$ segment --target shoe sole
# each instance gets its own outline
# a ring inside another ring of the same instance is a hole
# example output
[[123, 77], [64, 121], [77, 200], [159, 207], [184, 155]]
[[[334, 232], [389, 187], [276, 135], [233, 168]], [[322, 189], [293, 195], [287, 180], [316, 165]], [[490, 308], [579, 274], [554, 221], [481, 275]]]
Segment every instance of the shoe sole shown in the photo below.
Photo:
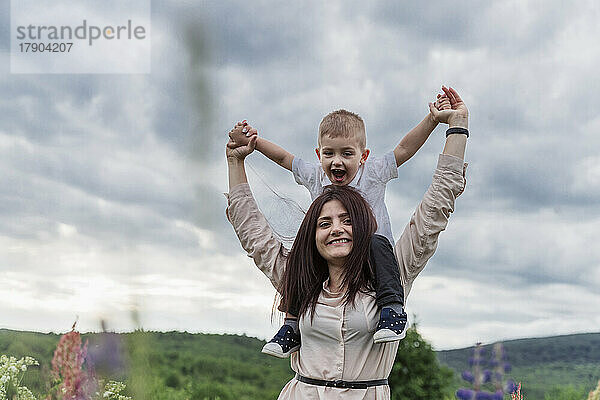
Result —
[[292, 348], [287, 352], [284, 353], [280, 351], [281, 347], [273, 342], [273, 346], [268, 346], [272, 343], [268, 343], [262, 348], [261, 352], [268, 355], [275, 357], [285, 359], [283, 358], [288, 358], [290, 354], [296, 351], [300, 348], [300, 345], [296, 346]]
[[396, 334], [396, 333], [389, 329], [381, 329], [375, 333], [373, 337], [373, 341], [377, 344], [393, 342], [398, 341], [402, 339], [406, 336], [406, 331], [404, 331], [400, 334]]

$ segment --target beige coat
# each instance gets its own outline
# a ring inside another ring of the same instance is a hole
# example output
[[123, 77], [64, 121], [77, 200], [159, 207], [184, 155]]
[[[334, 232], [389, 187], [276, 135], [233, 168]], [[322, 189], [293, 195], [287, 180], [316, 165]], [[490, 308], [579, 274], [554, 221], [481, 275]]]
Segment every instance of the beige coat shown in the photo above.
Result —
[[[354, 307], [343, 305], [341, 298], [331, 294], [326, 288], [326, 281], [316, 307], [316, 313], [312, 324], [309, 318], [301, 318], [299, 323], [302, 340], [301, 350], [291, 355], [291, 368], [296, 372], [307, 377], [324, 380], [370, 380], [388, 378], [393, 365], [399, 342], [384, 344], [374, 344], [372, 337], [378, 321], [378, 309], [373, 294], [358, 294]], [[449, 216], [453, 212], [455, 199], [461, 194], [465, 186], [464, 172], [466, 167], [460, 158], [441, 154], [439, 158], [437, 167], [431, 184], [396, 244], [395, 251], [399, 263], [401, 279], [407, 299], [415, 278], [422, 270], [435, 251], [439, 233], [445, 229]], [[228, 198], [229, 204], [227, 213], [242, 246], [260, 269], [277, 289], [285, 267], [288, 251], [276, 238], [264, 217], [259, 211], [248, 184], [240, 184], [231, 189]], [[310, 385], [293, 379], [285, 385], [278, 399], [342, 399], [346, 400], [390, 399], [390, 386], [377, 386], [366, 389], [344, 389]]]

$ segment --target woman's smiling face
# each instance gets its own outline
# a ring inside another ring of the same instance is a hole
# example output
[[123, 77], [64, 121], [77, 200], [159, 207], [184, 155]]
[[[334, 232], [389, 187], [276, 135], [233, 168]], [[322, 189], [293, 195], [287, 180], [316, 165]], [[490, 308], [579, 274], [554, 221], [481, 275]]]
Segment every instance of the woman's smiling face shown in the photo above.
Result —
[[315, 238], [316, 246], [319, 253], [329, 264], [343, 265], [351, 251], [353, 246], [352, 237], [352, 222], [346, 209], [342, 203], [338, 200], [331, 200], [324, 204], [318, 217]]

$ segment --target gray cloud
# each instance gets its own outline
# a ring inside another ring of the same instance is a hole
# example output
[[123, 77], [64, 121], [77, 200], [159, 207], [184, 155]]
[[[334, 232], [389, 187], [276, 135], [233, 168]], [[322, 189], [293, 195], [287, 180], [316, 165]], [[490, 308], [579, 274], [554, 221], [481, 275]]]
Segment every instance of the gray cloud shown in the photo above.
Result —
[[0, 5], [0, 22], [1, 20], [0, 29], [0, 51], [9, 51], [10, 47], [10, 2], [2, 2]]
[[[458, 50], [468, 50], [482, 47], [491, 48], [499, 54], [513, 56], [533, 52], [539, 54], [546, 50], [548, 45], [554, 41], [556, 33], [565, 27], [570, 19], [577, 15], [576, 8], [561, 5], [551, 6], [539, 1], [533, 1], [522, 3], [512, 3], [477, 1], [444, 3], [432, 2], [425, 4], [406, 4], [389, 1], [381, 1], [372, 6], [368, 13], [375, 20], [384, 24], [391, 29], [414, 39], [416, 44], [425, 48], [429, 46], [449, 46]], [[507, 24], [497, 23], [504, 20]]]
[[[472, 33], [477, 18], [474, 16], [481, 16], [490, 7], [490, 3], [486, 1], [442, 3], [414, 4], [404, 4], [391, 1], [382, 1], [376, 3], [369, 12], [372, 19], [382, 23], [391, 29], [400, 31], [405, 35], [414, 36], [420, 42], [432, 40], [435, 44], [442, 43], [471, 47], [474, 37]], [[448, 29], [449, 25], [453, 29]]]
[[[269, 322], [257, 319], [250, 308], [235, 312], [233, 319], [210, 323], [225, 310], [234, 312], [240, 292], [269, 311], [272, 292], [264, 277], [246, 260], [224, 213], [227, 184], [223, 151], [227, 131], [237, 121], [246, 118], [265, 136], [307, 160], [313, 160], [318, 122], [333, 109], [346, 108], [361, 114], [367, 123], [368, 143], [375, 156], [390, 150], [427, 114], [427, 105], [443, 82], [459, 89], [471, 111], [471, 137], [467, 148], [468, 186], [422, 280], [449, 281], [475, 292], [469, 300], [480, 305], [490, 301], [483, 288], [495, 288], [515, 308], [520, 294], [567, 284], [573, 292], [589, 293], [596, 283], [600, 254], [594, 250], [600, 193], [600, 171], [596, 168], [599, 124], [593, 100], [599, 90], [595, 70], [600, 54], [594, 43], [598, 13], [590, 4], [580, 3], [568, 7], [557, 4], [484, 2], [432, 3], [413, 5], [379, 2], [373, 4], [312, 2], [293, 5], [172, 1], [152, 4], [152, 74], [146, 75], [9, 75], [9, 54], [2, 51], [0, 123], [0, 235], [12, 249], [0, 258], [0, 269], [13, 272], [24, 269], [43, 278], [27, 289], [66, 308], [79, 295], [49, 277], [65, 277], [77, 271], [70, 262], [85, 265], [84, 276], [94, 277], [94, 268], [105, 274], [106, 282], [125, 282], [123, 290], [146, 302], [145, 321], [152, 327], [232, 332], [241, 320], [254, 335], [269, 336]], [[439, 126], [416, 156], [399, 169], [399, 178], [388, 185], [387, 201], [397, 237], [428, 185], [444, 141], [444, 128]], [[292, 230], [302, 216], [290, 216], [268, 187], [306, 207], [309, 198], [288, 173], [256, 153], [249, 157], [249, 179], [260, 205], [278, 230]], [[494, 313], [474, 307], [456, 322], [438, 312], [442, 306], [415, 292], [413, 301], [428, 322], [423, 328], [436, 344], [466, 345], [475, 340], [474, 333], [458, 342], [449, 340], [443, 326], [469, 324], [478, 337], [496, 337], [501, 325], [515, 322], [511, 309], [494, 305]], [[429, 296], [449, 298], [458, 308], [463, 300], [449, 283], [421, 289]], [[8, 39], [9, 5], [0, 4], [1, 36]], [[542, 303], [520, 308], [523, 321], [553, 301], [545, 297]], [[537, 333], [551, 325], [547, 317], [527, 326], [524, 332]], [[160, 307], [175, 304], [181, 313], [173, 316]], [[11, 327], [18, 325], [16, 314], [10, 313]], [[594, 325], [576, 324], [577, 329], [593, 329]], [[184, 322], [197, 317], [200, 322], [187, 326]]]
[[213, 40], [218, 53], [216, 60], [218, 66], [240, 65], [252, 68], [263, 68], [273, 64], [285, 63], [291, 65], [306, 61], [314, 55], [314, 46], [323, 25], [318, 22], [325, 22], [319, 14], [316, 2], [306, 2], [290, 4], [278, 4], [267, 2], [260, 2], [251, 5], [240, 1], [235, 1], [217, 5], [211, 2], [206, 2], [197, 12], [203, 17], [201, 21], [214, 33]]

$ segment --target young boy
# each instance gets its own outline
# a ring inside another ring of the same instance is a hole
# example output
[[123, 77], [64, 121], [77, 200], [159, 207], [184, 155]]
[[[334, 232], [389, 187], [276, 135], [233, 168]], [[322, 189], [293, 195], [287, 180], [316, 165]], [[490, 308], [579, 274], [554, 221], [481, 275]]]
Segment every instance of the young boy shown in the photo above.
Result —
[[[293, 155], [277, 145], [258, 136], [256, 143], [256, 149], [281, 166], [292, 172], [297, 183], [307, 187], [313, 200], [321, 194], [325, 185], [351, 185], [359, 191], [371, 206], [377, 221], [378, 229], [371, 243], [370, 261], [375, 271], [375, 281], [376, 302], [380, 309], [380, 319], [374, 335], [374, 343], [382, 343], [400, 340], [404, 337], [407, 318], [404, 309], [404, 293], [400, 280], [398, 265], [392, 250], [393, 239], [390, 220], [384, 201], [386, 183], [397, 176], [397, 168], [413, 156], [426, 140], [438, 123], [430, 112], [417, 126], [407, 133], [394, 150], [379, 158], [371, 157], [367, 163], [370, 152], [366, 147], [365, 126], [361, 116], [345, 110], [339, 110], [326, 115], [320, 123], [316, 153], [320, 163], [309, 163]], [[297, 318], [297, 305], [280, 305], [280, 311], [286, 311], [284, 323], [276, 335], [263, 347], [262, 352], [277, 357], [284, 358], [300, 348], [301, 341]], [[230, 140], [229, 147], [237, 147], [247, 144], [251, 136], [258, 133], [244, 121], [239, 123], [229, 132]], [[446, 95], [439, 95], [434, 106], [439, 110], [451, 108]]]

